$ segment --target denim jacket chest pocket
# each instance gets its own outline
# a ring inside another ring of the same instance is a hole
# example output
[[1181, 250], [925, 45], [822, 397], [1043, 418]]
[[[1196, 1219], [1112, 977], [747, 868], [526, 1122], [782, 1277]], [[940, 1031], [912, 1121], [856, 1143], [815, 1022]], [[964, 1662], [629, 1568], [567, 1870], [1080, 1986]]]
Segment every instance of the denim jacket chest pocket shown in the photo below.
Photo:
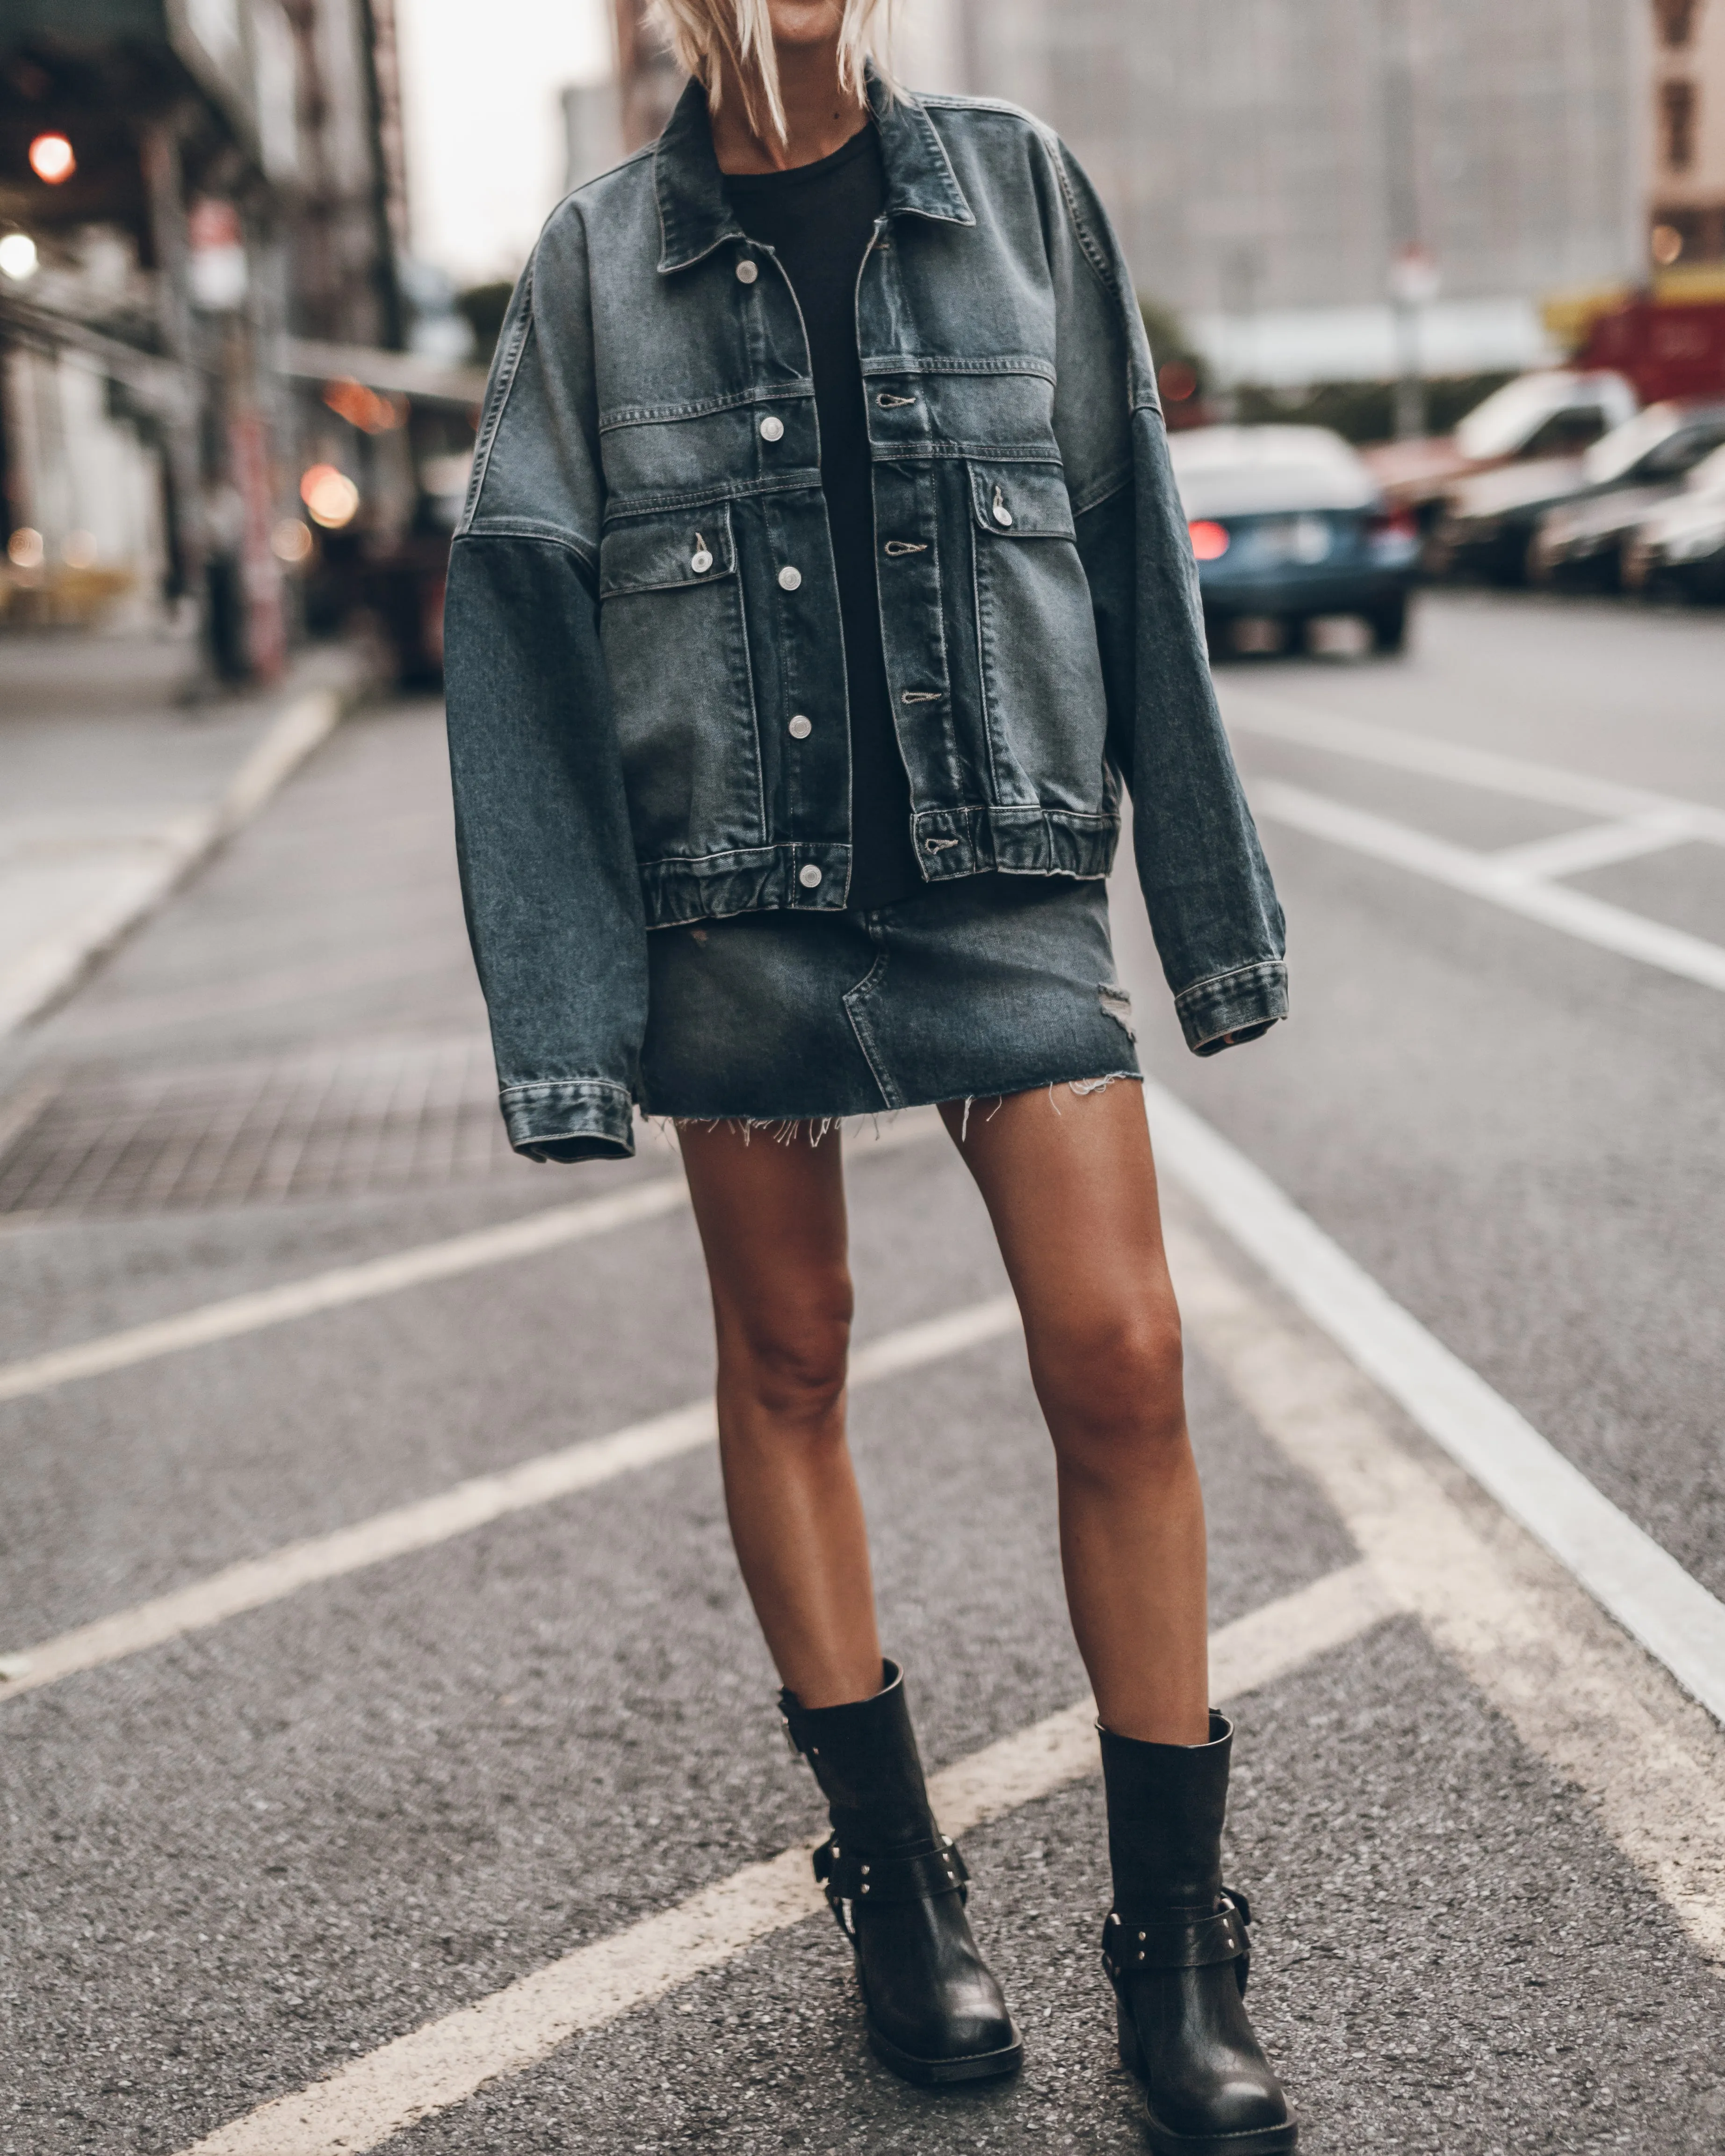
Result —
[[973, 578], [983, 701], [998, 794], [1003, 803], [1041, 803], [1081, 814], [1111, 814], [1116, 806], [1111, 773], [1105, 773], [1108, 716], [1107, 701], [1070, 499], [1060, 463], [1009, 454], [967, 459], [968, 546]]
[[766, 819], [742, 588], [731, 506], [710, 501], [698, 507], [619, 516], [603, 531], [599, 551], [600, 629], [637, 854], [643, 864], [686, 854], [691, 832], [714, 855], [759, 847], [766, 839]]

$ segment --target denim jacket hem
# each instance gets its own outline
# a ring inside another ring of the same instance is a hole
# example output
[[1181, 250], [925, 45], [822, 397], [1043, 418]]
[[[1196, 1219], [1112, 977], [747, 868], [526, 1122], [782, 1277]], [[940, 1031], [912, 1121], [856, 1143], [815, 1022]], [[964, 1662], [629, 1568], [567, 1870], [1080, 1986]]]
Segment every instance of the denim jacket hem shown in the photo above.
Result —
[[547, 1157], [537, 1149], [543, 1144], [557, 1143], [559, 1159], [630, 1158], [634, 1152], [633, 1103], [627, 1090], [606, 1080], [572, 1079], [504, 1087], [499, 1097], [511, 1147], [529, 1158], [542, 1160]]
[[[841, 911], [847, 901], [850, 848], [804, 844], [730, 852], [696, 860], [668, 860], [643, 864], [639, 872], [646, 927], [655, 930], [757, 910], [783, 909], [815, 912]], [[1111, 868], [1120, 830], [1117, 819], [1024, 808], [927, 811], [915, 817], [916, 842], [929, 884], [993, 870], [1009, 874], [1069, 875], [1083, 880], [1103, 878]], [[823, 872], [813, 891], [803, 885], [802, 873], [811, 863]]]
[[1249, 1031], [1254, 1037], [1288, 1014], [1286, 967], [1281, 962], [1247, 965], [1191, 985], [1174, 998], [1189, 1048], [1199, 1055], [1213, 1055], [1230, 1044], [1229, 1039]]

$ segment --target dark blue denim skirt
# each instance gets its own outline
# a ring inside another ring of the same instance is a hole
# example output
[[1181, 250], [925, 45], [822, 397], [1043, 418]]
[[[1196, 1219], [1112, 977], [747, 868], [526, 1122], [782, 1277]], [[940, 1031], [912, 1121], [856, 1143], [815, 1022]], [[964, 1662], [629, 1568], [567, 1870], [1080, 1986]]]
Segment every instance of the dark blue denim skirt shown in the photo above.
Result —
[[770, 1122], [847, 1117], [930, 1103], [996, 1097], [1051, 1085], [1139, 1077], [1128, 1000], [1115, 977], [1105, 885], [1099, 880], [991, 874], [940, 882], [903, 901], [865, 912], [760, 911], [655, 931], [649, 936], [649, 996], [641, 1079], [645, 1112], [678, 1120]]

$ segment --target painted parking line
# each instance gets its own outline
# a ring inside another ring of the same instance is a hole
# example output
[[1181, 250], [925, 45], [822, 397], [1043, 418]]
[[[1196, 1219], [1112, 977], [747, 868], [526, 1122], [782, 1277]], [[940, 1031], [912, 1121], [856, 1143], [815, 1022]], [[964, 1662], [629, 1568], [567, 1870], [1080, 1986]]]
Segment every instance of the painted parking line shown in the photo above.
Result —
[[1718, 1720], [1725, 1722], [1725, 1607], [1598, 1489], [1499, 1394], [1402, 1307], [1251, 1162], [1175, 1096], [1153, 1082], [1146, 1086], [1159, 1161], [1292, 1301], [1512, 1517], [1547, 1548], [1596, 1601]]
[[1483, 899], [1589, 943], [1716, 989], [1725, 989], [1725, 947], [1562, 886], [1558, 880], [1693, 842], [1725, 845], [1725, 811], [1699, 803], [1460, 743], [1351, 719], [1230, 685], [1224, 701], [1230, 730], [1604, 819], [1584, 829], [1487, 854], [1455, 845], [1410, 826], [1279, 780], [1260, 781], [1251, 788], [1254, 806], [1264, 817]]
[[[1188, 1329], [1195, 1345], [1271, 1437], [1318, 1481], [1364, 1553], [1363, 1561], [1220, 1630], [1212, 1640], [1213, 1694], [1224, 1702], [1296, 1672], [1317, 1656], [1363, 1636], [1389, 1610], [1416, 1616], [1507, 1717], [1523, 1743], [1594, 1799], [1603, 1828], [1640, 1867], [1703, 1954], [1725, 1958], [1725, 1738], [1589, 1603], [1574, 1583], [1506, 1522], [1498, 1535], [1485, 1533], [1390, 1432], [1383, 1395], [1318, 1333], [1296, 1331], [1175, 1217], [1168, 1240]], [[578, 2033], [604, 2025], [820, 1910], [806, 1866], [809, 1844], [753, 1866], [354, 2061], [311, 2087], [280, 2097], [204, 2138], [183, 2156], [323, 2156], [372, 2148], [498, 2078], [533, 2066]], [[935, 1805], [950, 1830], [961, 1833], [1095, 1772], [1090, 1703], [1082, 1702], [933, 1777]]]
[[0, 1401], [39, 1394], [77, 1379], [105, 1374], [176, 1353], [566, 1245], [673, 1212], [688, 1202], [685, 1185], [680, 1175], [655, 1178], [604, 1196], [555, 1207], [506, 1223], [212, 1303], [87, 1342], [0, 1365]]
[[[1463, 848], [1404, 824], [1280, 781], [1263, 780], [1252, 788], [1253, 807], [1260, 816], [1453, 888], [1617, 955], [1631, 958], [1715, 990], [1725, 990], [1725, 947], [1545, 879], [1548, 874], [1575, 873], [1574, 867], [1540, 872], [1541, 857], [1561, 859], [1556, 841], [1491, 854]], [[1583, 842], [1602, 853], [1587, 866], [1686, 842], [1693, 834], [1656, 833], [1618, 824], [1567, 835], [1574, 852]]]
[[[0, 1364], [0, 1402], [45, 1392], [74, 1380], [105, 1374], [167, 1356], [552, 1250], [675, 1212], [688, 1203], [686, 1185], [680, 1173], [640, 1183], [606, 1196], [550, 1208], [515, 1220], [222, 1301], [66, 1348]], [[868, 1145], [869, 1152], [917, 1142], [942, 1129], [935, 1111], [914, 1110], [880, 1123]]]
[[[1725, 1608], [1598, 1490], [1490, 1386], [1417, 1322], [1246, 1158], [1164, 1088], [1147, 1080], [1146, 1097], [1162, 1163], [1278, 1285], [1517, 1521], [1548, 1548], [1592, 1596], [1719, 1719], [1725, 1722]], [[254, 1560], [3, 1659], [0, 1701], [253, 1609], [322, 1578], [337, 1577], [589, 1485], [604, 1457], [623, 1462], [610, 1472], [706, 1441], [706, 1424], [691, 1436], [701, 1408], [690, 1408], [588, 1444], [614, 1448], [605, 1455], [579, 1445]], [[381, 1264], [412, 1265], [448, 1247], [434, 1245]], [[682, 1190], [667, 1180], [621, 1196]], [[899, 1131], [901, 1143], [939, 1124], [927, 1122]], [[871, 1366], [860, 1356], [852, 1381], [866, 1383]], [[510, 1226], [532, 1230], [542, 1216]], [[886, 1353], [885, 1341], [861, 1355]]]
[[[473, 2005], [434, 2019], [305, 2089], [280, 2097], [203, 2139], [183, 2156], [353, 2156], [468, 2098], [487, 2082], [536, 2065], [578, 2032], [600, 2027], [732, 1960], [762, 1940], [825, 1910], [810, 1871], [811, 1841], [742, 1869], [669, 1909], [582, 1948]], [[1354, 1566], [1266, 1606], [1216, 1633], [1210, 1642], [1216, 1697], [1224, 1701], [1255, 1690], [1363, 1635], [1393, 1609], [1368, 1567]], [[947, 1832], [963, 1834], [1097, 1771], [1093, 1706], [1086, 1699], [930, 1777], [931, 1799]]]
[[1230, 685], [1223, 698], [1230, 728], [1430, 777], [1613, 821], [1631, 822], [1650, 816], [1669, 819], [1689, 838], [1725, 845], [1725, 811], [1709, 805], [1443, 739], [1340, 716]]
[[1415, 1617], [1503, 1715], [1527, 1748], [1591, 1798], [1604, 1830], [1642, 1872], [1706, 1958], [1725, 1964], [1725, 1736], [1532, 1540], [1484, 1502], [1474, 1519], [1392, 1433], [1383, 1399], [1347, 1356], [1288, 1324], [1194, 1235], [1173, 1225], [1168, 1241], [1189, 1337], [1267, 1435], [1312, 1476], [1336, 1509], [1386, 1594]]
[[[533, 1508], [703, 1447], [717, 1437], [714, 1404], [710, 1398], [459, 1485], [331, 1532], [305, 1539], [0, 1659], [0, 1704], [81, 1671], [100, 1667], [280, 1600], [313, 1584], [352, 1574], [408, 1553], [434, 1547], [507, 1515]], [[1018, 1329], [1017, 1304], [1007, 1295], [965, 1307], [863, 1344], [851, 1357], [849, 1383], [855, 1389], [955, 1355]]]

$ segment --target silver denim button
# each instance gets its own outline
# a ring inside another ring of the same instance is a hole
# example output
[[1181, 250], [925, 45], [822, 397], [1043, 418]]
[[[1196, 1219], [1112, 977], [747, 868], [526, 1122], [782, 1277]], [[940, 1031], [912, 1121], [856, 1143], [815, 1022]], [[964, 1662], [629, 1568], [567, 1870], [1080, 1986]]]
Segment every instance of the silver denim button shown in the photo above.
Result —
[[793, 738], [802, 740], [808, 738], [813, 732], [812, 722], [806, 716], [799, 714], [789, 719], [788, 731]]
[[696, 550], [691, 558], [691, 568], [697, 575], [705, 574], [713, 565], [713, 557], [701, 535], [696, 534]]
[[993, 491], [992, 512], [995, 521], [1003, 526], [1009, 527], [1014, 524], [1013, 515], [1006, 505], [1001, 487], [997, 485]]
[[823, 881], [823, 871], [819, 865], [811, 862], [804, 865], [798, 872], [798, 880], [804, 888], [813, 890]]
[[760, 421], [759, 432], [762, 439], [768, 443], [777, 443], [783, 439], [785, 431], [783, 421], [776, 416], [769, 414]]
[[758, 264], [752, 259], [744, 258], [737, 264], [736, 275], [738, 281], [746, 285], [752, 285], [759, 276]]
[[803, 580], [802, 572], [793, 566], [788, 565], [779, 570], [778, 580], [781, 588], [788, 592], [793, 592], [800, 588]]

